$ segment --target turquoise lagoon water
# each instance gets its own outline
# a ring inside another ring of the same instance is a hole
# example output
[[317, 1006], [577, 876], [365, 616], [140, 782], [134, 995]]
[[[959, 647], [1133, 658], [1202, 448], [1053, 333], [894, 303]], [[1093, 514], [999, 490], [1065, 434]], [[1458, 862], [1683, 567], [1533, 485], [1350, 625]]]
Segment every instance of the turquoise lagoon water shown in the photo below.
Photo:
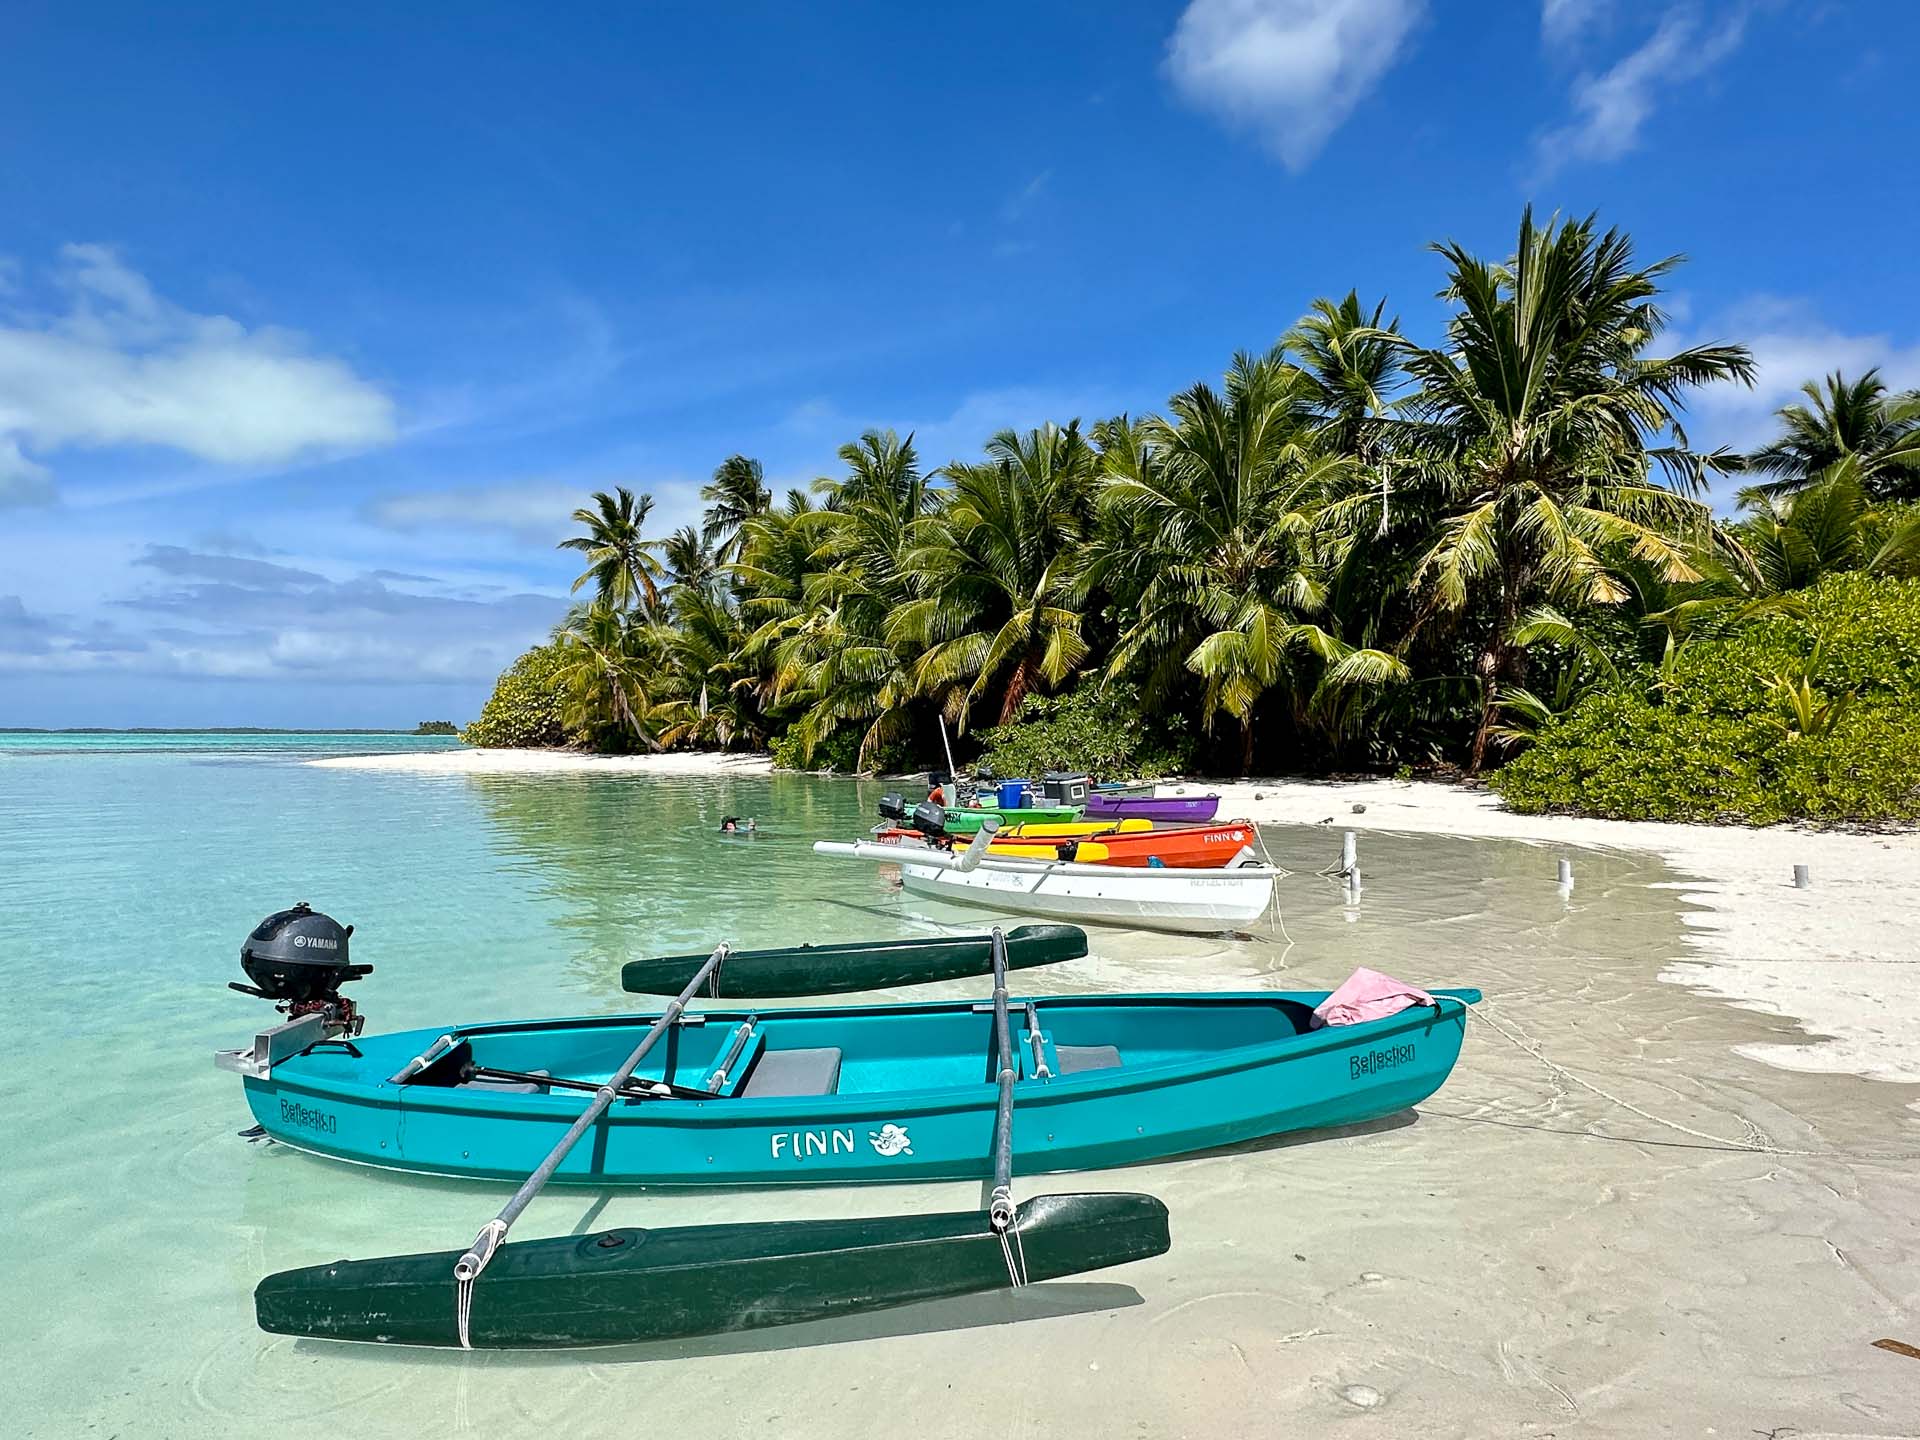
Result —
[[[1289, 1331], [1320, 1334], [1296, 1307], [1387, 1263], [1329, 1258], [1391, 1209], [1414, 1256], [1454, 1255], [1463, 1225], [1452, 1192], [1497, 1169], [1512, 1132], [1482, 1125], [1466, 1145], [1443, 1117], [1501, 1110], [1517, 1088], [1559, 1114], [1567, 1099], [1524, 1059], [1478, 1044], [1417, 1124], [1025, 1187], [1152, 1188], [1174, 1210], [1174, 1252], [1107, 1277], [783, 1333], [571, 1356], [461, 1355], [358, 1349], [269, 1337], [253, 1327], [250, 1288], [267, 1271], [340, 1257], [461, 1246], [499, 1204], [503, 1189], [383, 1175], [247, 1142], [237, 1080], [212, 1068], [212, 1050], [244, 1043], [271, 1010], [229, 990], [243, 936], [263, 914], [303, 899], [354, 925], [353, 958], [376, 967], [354, 990], [374, 1029], [618, 1009], [620, 962], [652, 952], [979, 927], [983, 917], [903, 895], [873, 866], [816, 859], [810, 841], [863, 830], [882, 785], [799, 777], [458, 776], [311, 766], [314, 756], [444, 745], [400, 737], [0, 736], [0, 976], [8, 1020], [0, 1065], [0, 1149], [7, 1237], [0, 1249], [6, 1436], [595, 1434], [894, 1434], [904, 1412], [927, 1434], [1183, 1432], [1195, 1416], [1284, 1401], [1284, 1367], [1244, 1369], [1245, 1352]], [[1094, 931], [1094, 956], [1029, 983], [1056, 990], [1331, 986], [1362, 961], [1432, 984], [1481, 983], [1519, 1006], [1571, 974], [1590, 995], [1615, 994], [1608, 1025], [1639, 1024], [1655, 967], [1682, 944], [1661, 868], [1636, 856], [1584, 856], [1576, 904], [1553, 889], [1551, 853], [1479, 842], [1364, 836], [1369, 889], [1357, 908], [1315, 872], [1338, 858], [1337, 826], [1265, 831], [1275, 859], [1293, 869], [1275, 925], [1246, 941]], [[550, 1193], [520, 1223], [526, 1237], [619, 1224], [820, 1216], [977, 1206], [976, 1186], [661, 1195]], [[1395, 1309], [1383, 1325], [1445, 1326], [1445, 1281]], [[725, 814], [758, 817], [758, 840], [719, 837]]]

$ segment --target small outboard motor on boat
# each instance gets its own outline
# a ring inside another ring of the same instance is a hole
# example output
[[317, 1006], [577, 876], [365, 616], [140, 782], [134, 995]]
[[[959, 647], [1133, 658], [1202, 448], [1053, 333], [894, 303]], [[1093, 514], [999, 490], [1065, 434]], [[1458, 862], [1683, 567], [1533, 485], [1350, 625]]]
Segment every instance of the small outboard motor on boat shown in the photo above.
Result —
[[291, 1018], [317, 1013], [350, 1036], [359, 1034], [364, 1022], [351, 1001], [338, 994], [340, 985], [371, 973], [373, 966], [349, 964], [349, 940], [354, 927], [344, 926], [302, 901], [263, 920], [248, 936], [241, 949], [241, 966], [253, 984], [228, 983], [231, 989], [271, 1001]]
[[904, 800], [898, 793], [885, 795], [879, 800], [877, 808], [881, 818], [903, 828], [909, 818]]
[[909, 823], [912, 828], [929, 838], [947, 838], [948, 832], [945, 825], [946, 813], [944, 807], [930, 802], [922, 802], [914, 807]]

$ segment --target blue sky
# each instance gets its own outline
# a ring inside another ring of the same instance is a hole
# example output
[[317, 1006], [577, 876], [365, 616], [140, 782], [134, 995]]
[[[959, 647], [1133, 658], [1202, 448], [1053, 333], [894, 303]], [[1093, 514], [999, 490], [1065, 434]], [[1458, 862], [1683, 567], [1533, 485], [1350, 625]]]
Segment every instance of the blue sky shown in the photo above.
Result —
[[1906, 4], [1715, 0], [1222, 0], [1048, 5], [76, 6], [13, 0], [0, 50], [0, 725], [395, 724], [474, 715], [495, 673], [562, 613], [574, 566], [554, 545], [587, 490], [623, 483], [653, 493], [662, 532], [696, 515], [698, 485], [732, 451], [759, 456], [779, 487], [831, 471], [835, 447], [871, 424], [914, 430], [929, 465], [972, 453], [996, 427], [1144, 409], [1278, 336], [1316, 296], [1359, 287], [1429, 338], [1439, 324], [1437, 239], [1504, 255], [1525, 201], [1625, 225], [1647, 255], [1689, 254], [1675, 287], [1676, 341], [1742, 339], [1762, 364], [1758, 390], [1711, 397], [1690, 424], [1696, 441], [1750, 443], [1801, 379], [1838, 365], [1920, 385], [1912, 71], [1920, 11]]

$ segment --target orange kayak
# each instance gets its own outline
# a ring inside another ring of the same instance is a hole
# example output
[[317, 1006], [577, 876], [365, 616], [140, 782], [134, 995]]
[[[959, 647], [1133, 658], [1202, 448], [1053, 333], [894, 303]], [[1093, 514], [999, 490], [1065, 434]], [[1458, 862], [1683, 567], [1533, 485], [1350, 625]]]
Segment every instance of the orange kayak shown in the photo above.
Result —
[[[1146, 831], [1115, 830], [1086, 837], [1024, 836], [990, 842], [989, 855], [1060, 860], [1128, 867], [1146, 867], [1156, 862], [1168, 868], [1222, 868], [1258, 841], [1251, 821], [1233, 820], [1205, 825]], [[876, 833], [882, 841], [917, 838], [915, 831], [889, 830]]]

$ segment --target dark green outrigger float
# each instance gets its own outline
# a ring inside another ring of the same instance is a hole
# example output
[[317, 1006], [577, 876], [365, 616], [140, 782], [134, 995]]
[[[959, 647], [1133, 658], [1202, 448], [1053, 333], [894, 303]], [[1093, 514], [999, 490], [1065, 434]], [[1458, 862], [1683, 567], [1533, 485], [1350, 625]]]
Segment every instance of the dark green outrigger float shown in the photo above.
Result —
[[[1011, 1038], [1008, 991], [1009, 940], [996, 928], [986, 947], [992, 974], [998, 1101], [992, 1140], [993, 1186], [986, 1210], [864, 1219], [616, 1229], [588, 1236], [505, 1243], [511, 1226], [578, 1142], [630, 1088], [635, 1069], [730, 957], [724, 944], [709, 955], [554, 1148], [468, 1249], [320, 1265], [269, 1275], [255, 1290], [257, 1320], [265, 1331], [317, 1338], [467, 1348], [536, 1348], [622, 1344], [746, 1330], [866, 1312], [932, 1299], [995, 1290], [1096, 1270], [1166, 1253], [1170, 1245], [1167, 1210], [1154, 1196], [1124, 1193], [1047, 1195], [1016, 1206], [1012, 1194], [1014, 1084], [1022, 1062]], [[1067, 943], [1057, 933], [1022, 944], [1034, 957]], [[957, 964], [958, 951], [936, 963]]]
[[[710, 998], [747, 999], [878, 990], [990, 974], [994, 968], [988, 936], [971, 935], [786, 947], [729, 953], [699, 993]], [[1012, 970], [1082, 958], [1088, 953], [1085, 931], [1066, 924], [1026, 924], [1007, 932], [1004, 939], [1005, 968]], [[630, 961], [622, 968], [622, 988], [633, 993], [672, 995], [685, 988], [709, 957], [697, 954]]]

